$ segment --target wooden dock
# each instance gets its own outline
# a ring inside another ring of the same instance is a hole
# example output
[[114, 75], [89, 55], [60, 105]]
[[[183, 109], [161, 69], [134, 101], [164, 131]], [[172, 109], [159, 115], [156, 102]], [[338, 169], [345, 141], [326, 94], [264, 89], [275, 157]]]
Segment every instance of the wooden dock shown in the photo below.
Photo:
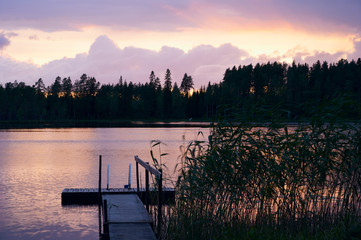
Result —
[[[175, 201], [175, 193], [174, 189], [163, 187], [163, 176], [162, 169], [156, 169], [136, 156], [134, 157], [136, 164], [136, 188], [109, 188], [108, 177], [107, 178], [107, 188], [102, 188], [101, 180], [102, 166], [102, 156], [99, 156], [99, 181], [98, 188], [78, 188], [64, 189], [61, 195], [62, 205], [75, 204], [99, 204], [99, 211], [102, 204], [103, 220], [103, 234], [101, 234], [101, 227], [99, 228], [100, 235], [112, 240], [123, 239], [134, 239], [155, 240], [157, 239], [153, 230], [159, 235], [161, 234], [163, 222], [162, 218], [162, 206], [166, 204], [173, 204]], [[140, 188], [139, 167], [144, 167], [145, 173], [145, 188]], [[149, 216], [150, 205], [157, 205], [156, 211], [152, 212], [153, 217]], [[154, 189], [150, 188], [150, 174], [154, 175]], [[130, 167], [129, 169], [129, 179], [127, 187], [131, 187], [130, 178]], [[99, 226], [101, 226], [101, 215], [99, 213]]]
[[151, 240], [155, 240], [157, 239], [151, 227], [152, 220], [144, 206], [143, 203], [136, 194], [104, 194], [103, 192], [102, 198], [104, 213], [104, 227], [108, 232], [110, 240], [126, 239], [131, 240], [136, 239]]

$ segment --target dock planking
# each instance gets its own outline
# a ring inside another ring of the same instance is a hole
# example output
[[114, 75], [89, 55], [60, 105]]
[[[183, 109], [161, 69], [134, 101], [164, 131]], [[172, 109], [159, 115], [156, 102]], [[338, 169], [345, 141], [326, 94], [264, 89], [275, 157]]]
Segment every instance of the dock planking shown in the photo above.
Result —
[[110, 224], [109, 229], [109, 239], [112, 240], [118, 240], [122, 239], [133, 240], [154, 240], [158, 239], [155, 236], [150, 224], [146, 223], [124, 223], [122, 224]]
[[152, 220], [139, 197], [135, 194], [103, 194], [102, 196], [103, 204], [105, 199], [108, 206], [102, 206], [107, 208], [107, 214], [108, 219], [103, 221], [108, 222], [109, 235], [109, 239], [113, 240], [122, 239], [134, 239], [155, 240], [156, 238], [154, 233], [150, 225], [152, 222]]

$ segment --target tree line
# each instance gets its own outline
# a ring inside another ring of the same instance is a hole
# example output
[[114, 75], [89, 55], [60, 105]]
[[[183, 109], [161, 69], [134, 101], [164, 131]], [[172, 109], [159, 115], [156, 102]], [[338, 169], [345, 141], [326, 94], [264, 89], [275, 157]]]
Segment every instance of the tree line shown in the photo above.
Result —
[[290, 65], [276, 62], [272, 63], [243, 66], [235, 67], [226, 70], [223, 81], [221, 84], [222, 89], [221, 93], [222, 105], [226, 105], [231, 112], [236, 113], [238, 118], [259, 120], [266, 119], [307, 120], [316, 116], [331, 117], [348, 120], [361, 120], [361, 59], [349, 61], [342, 59], [336, 63], [330, 64], [318, 61], [311, 66], [307, 64], [297, 64], [294, 62]]
[[172, 82], [171, 72], [168, 68], [162, 82], [152, 70], [149, 76], [149, 81], [143, 84], [139, 83], [128, 82], [121, 77], [117, 84], [100, 84], [96, 79], [85, 74], [73, 82], [70, 77], [65, 78], [57, 77], [50, 86], [46, 86], [41, 78], [32, 86], [27, 85], [23, 82], [9, 82], [0, 86], [0, 121], [55, 120], [101, 120], [122, 119], [129, 120], [133, 119], [152, 120], [183, 120], [187, 119], [210, 120], [217, 118], [224, 118], [234, 120], [243, 120], [262, 121], [274, 118], [291, 121], [296, 120], [308, 119], [317, 114], [333, 114], [348, 120], [359, 120], [361, 116], [361, 58], [356, 61], [341, 60], [336, 63], [330, 64], [318, 61], [311, 66], [294, 62], [290, 65], [278, 62], [262, 64], [240, 66], [226, 69], [221, 83], [211, 83], [192, 92], [194, 84], [191, 76], [185, 73], [180, 86]]

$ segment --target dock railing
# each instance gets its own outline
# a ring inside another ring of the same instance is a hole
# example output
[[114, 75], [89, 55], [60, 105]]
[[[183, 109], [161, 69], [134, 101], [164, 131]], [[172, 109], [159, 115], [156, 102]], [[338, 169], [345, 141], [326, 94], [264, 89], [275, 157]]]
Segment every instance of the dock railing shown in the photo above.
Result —
[[145, 170], [145, 185], [146, 189], [145, 194], [145, 203], [147, 211], [149, 212], [150, 199], [149, 186], [149, 172], [155, 176], [157, 181], [158, 188], [158, 204], [157, 223], [156, 221], [157, 226], [157, 230], [158, 236], [161, 232], [162, 214], [162, 201], [163, 203], [162, 196], [162, 183], [163, 179], [162, 174], [162, 169], [158, 169], [158, 170], [153, 167], [149, 165], [149, 163], [142, 160], [137, 156], [135, 156], [136, 166], [136, 173], [137, 191], [138, 197], [140, 193], [139, 180], [139, 163]]

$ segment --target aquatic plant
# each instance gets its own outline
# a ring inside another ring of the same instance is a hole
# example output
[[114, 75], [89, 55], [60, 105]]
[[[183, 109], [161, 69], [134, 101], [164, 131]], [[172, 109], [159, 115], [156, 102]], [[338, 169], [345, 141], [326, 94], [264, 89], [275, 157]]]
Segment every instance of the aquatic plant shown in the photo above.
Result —
[[255, 127], [246, 123], [233, 124], [226, 122], [220, 122], [213, 128], [208, 141], [192, 141], [187, 147], [183, 156], [176, 189], [177, 199], [169, 226], [168, 235], [169, 239], [257, 239], [267, 237], [267, 239], [298, 239], [302, 238], [331, 239], [350, 238], [360, 230], [361, 184], [361, 132], [360, 125], [354, 124], [315, 121], [291, 126], [273, 123], [266, 127]]

